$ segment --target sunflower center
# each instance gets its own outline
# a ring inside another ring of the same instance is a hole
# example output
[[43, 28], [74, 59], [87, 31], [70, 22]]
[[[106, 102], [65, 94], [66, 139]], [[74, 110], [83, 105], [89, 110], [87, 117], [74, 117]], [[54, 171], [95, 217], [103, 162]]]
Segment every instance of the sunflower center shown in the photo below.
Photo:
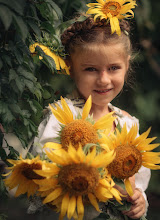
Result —
[[90, 192], [94, 192], [94, 191], [98, 184], [99, 180], [99, 174], [96, 168], [87, 166], [88, 165], [82, 164], [73, 164], [62, 167], [61, 169], [58, 177], [59, 183], [65, 191], [67, 191], [72, 195], [85, 195]]
[[23, 170], [22, 168], [22, 173], [26, 178], [30, 180], [35, 179], [43, 179], [45, 178], [35, 173], [33, 170], [40, 170], [42, 168], [41, 164], [35, 163], [32, 164], [24, 163]]
[[82, 119], [77, 119], [66, 125], [63, 129], [61, 133], [61, 141], [62, 145], [66, 150], [70, 142], [76, 149], [79, 147], [79, 142], [82, 146], [82, 147], [86, 145], [88, 143], [97, 143], [98, 139], [98, 136], [96, 130], [91, 123]]
[[111, 174], [116, 177], [122, 179], [124, 179], [134, 175], [136, 173], [137, 173], [142, 164], [142, 156], [139, 150], [134, 146], [124, 145], [126, 146], [123, 145], [119, 146], [115, 149], [116, 153], [116, 156], [112, 163], [108, 166], [108, 169]]
[[117, 16], [119, 14], [121, 7], [121, 6], [118, 2], [110, 1], [106, 3], [103, 8], [103, 13], [106, 14], [110, 13], [112, 16]]

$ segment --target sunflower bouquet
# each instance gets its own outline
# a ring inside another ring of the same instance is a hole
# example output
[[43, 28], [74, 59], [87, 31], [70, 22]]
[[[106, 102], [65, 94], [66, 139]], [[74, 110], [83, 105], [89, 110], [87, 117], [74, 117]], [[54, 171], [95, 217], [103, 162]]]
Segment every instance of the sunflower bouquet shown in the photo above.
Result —
[[103, 117], [96, 122], [89, 115], [92, 101], [90, 96], [84, 106], [82, 113], [75, 118], [65, 100], [61, 97], [61, 107], [55, 103], [55, 107], [50, 106], [52, 112], [61, 124], [61, 128], [58, 139], [60, 143], [49, 142], [44, 145], [45, 159], [43, 159], [38, 156], [32, 159], [24, 159], [21, 157], [17, 160], [7, 160], [12, 166], [7, 169], [12, 170], [8, 173], [9, 177], [4, 180], [6, 185], [10, 189], [17, 187], [15, 197], [26, 193], [28, 197], [36, 195], [41, 197], [41, 200], [50, 207], [58, 212], [60, 220], [67, 216], [68, 219], [83, 219], [85, 211], [85, 207], [92, 206], [97, 213], [101, 213], [101, 217], [105, 219], [109, 219], [110, 215], [109, 211], [100, 209], [99, 204], [102, 203], [110, 210], [116, 212], [120, 210], [124, 210], [129, 207], [125, 200], [125, 196], [115, 187], [115, 178], [124, 183], [126, 190], [131, 197], [134, 194], [128, 178], [132, 176], [139, 170], [142, 165], [152, 169], [160, 169], [159, 162], [160, 164], [160, 153], [149, 152], [159, 146], [159, 144], [149, 144], [156, 138], [147, 138], [151, 129], [149, 129], [138, 137], [137, 136], [138, 130], [137, 126], [133, 126], [128, 133], [127, 129], [125, 124], [121, 131], [116, 128], [115, 132], [111, 132], [113, 122], [115, 119], [112, 112]]

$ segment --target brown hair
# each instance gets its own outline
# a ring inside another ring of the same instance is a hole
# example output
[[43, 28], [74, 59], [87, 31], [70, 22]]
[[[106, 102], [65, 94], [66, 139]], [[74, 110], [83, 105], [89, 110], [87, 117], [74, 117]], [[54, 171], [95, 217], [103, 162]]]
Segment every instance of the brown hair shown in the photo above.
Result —
[[78, 46], [79, 48], [80, 46], [84, 47], [85, 43], [97, 43], [95, 42], [107, 44], [105, 43], [110, 43], [114, 40], [115, 41], [117, 41], [117, 43], [123, 43], [124, 47], [125, 48], [128, 55], [132, 54], [131, 53], [131, 45], [129, 37], [130, 27], [128, 22], [124, 20], [120, 21], [120, 26], [122, 33], [119, 37], [116, 33], [112, 34], [111, 33], [111, 29], [109, 24], [108, 22], [107, 24], [105, 19], [94, 22], [94, 20], [92, 17], [88, 17], [87, 19], [81, 22], [76, 22], [72, 24], [69, 28], [67, 28], [61, 36], [61, 40], [63, 45], [65, 49], [66, 54], [70, 54], [74, 52], [74, 48]]

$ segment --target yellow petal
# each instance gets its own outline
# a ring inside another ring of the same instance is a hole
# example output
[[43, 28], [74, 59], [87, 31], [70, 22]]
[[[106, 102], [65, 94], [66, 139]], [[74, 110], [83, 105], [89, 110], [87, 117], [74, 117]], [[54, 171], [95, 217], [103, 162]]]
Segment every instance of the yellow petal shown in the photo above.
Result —
[[109, 165], [114, 159], [116, 155], [115, 154], [114, 150], [112, 150], [112, 151], [104, 153], [105, 152], [103, 152], [95, 157], [94, 161], [91, 163], [93, 167], [99, 168], [101, 167], [105, 167]]
[[52, 201], [61, 195], [62, 192], [62, 188], [57, 188], [52, 192], [43, 200], [43, 204], [45, 204]]
[[114, 112], [111, 112], [106, 115], [102, 117], [96, 122], [95, 121], [94, 128], [97, 129], [101, 129], [101, 130], [105, 129], [109, 129], [111, 130], [113, 125], [114, 119], [115, 121], [115, 117], [112, 116]]
[[133, 191], [132, 186], [129, 179], [125, 179], [124, 181], [125, 185], [125, 188], [129, 196], [133, 196]]
[[138, 137], [134, 140], [134, 144], [136, 145], [145, 140], [148, 136], [150, 132], [151, 128], [151, 126], [147, 131], [143, 133]]
[[70, 220], [73, 215], [75, 211], [76, 205], [76, 197], [74, 196], [72, 196], [69, 201], [68, 205], [67, 216]]
[[142, 161], [144, 162], [156, 164], [160, 164], [160, 152], [143, 152], [142, 155]]
[[141, 141], [139, 145], [138, 143], [137, 149], [140, 151], [150, 151], [158, 147], [160, 144], [148, 144], [152, 142], [152, 140], [157, 139], [155, 138], [149, 138], [147, 139], [141, 143]]
[[64, 197], [62, 201], [61, 208], [61, 213], [60, 214], [61, 218], [60, 219], [62, 218], [62, 220], [65, 215], [66, 215], [68, 207], [69, 201], [69, 196], [67, 192], [64, 196]]
[[42, 147], [45, 148], [49, 148], [57, 150], [55, 149], [61, 149], [62, 147], [62, 145], [57, 143], [52, 142], [48, 142]]
[[57, 119], [57, 120], [63, 124], [66, 124], [66, 119], [63, 113], [63, 115], [62, 115], [58, 112], [49, 104], [49, 106], [53, 114]]
[[90, 202], [95, 208], [99, 213], [100, 211], [98, 204], [98, 203], [95, 196], [91, 193], [88, 193], [88, 197], [90, 201]]
[[96, 155], [96, 147], [93, 147], [92, 151], [91, 152], [87, 154], [86, 159], [86, 163], [89, 163], [93, 161]]
[[61, 102], [64, 112], [66, 112], [68, 116], [69, 120], [68, 124], [69, 123], [72, 121], [73, 121], [73, 116], [72, 112], [68, 106], [64, 98], [62, 96], [61, 98]]
[[142, 165], [150, 169], [155, 170], [160, 170], [160, 165], [155, 165], [152, 163], [142, 162]]
[[110, 20], [111, 29], [112, 35], [115, 31], [120, 37], [121, 33], [121, 30], [119, 25], [119, 21], [117, 17], [114, 17], [110, 18]]
[[90, 95], [85, 104], [83, 110], [82, 115], [82, 119], [86, 119], [89, 114], [92, 104], [92, 100], [91, 95]]
[[78, 216], [78, 220], [83, 220], [84, 212], [84, 206], [82, 200], [82, 196], [78, 196], [77, 201], [77, 208]]
[[71, 122], [72, 121], [72, 117], [71, 119], [69, 115], [67, 115], [67, 113], [65, 111], [60, 108], [58, 104], [55, 104], [55, 105], [57, 109], [56, 111], [62, 116], [64, 121], [65, 121], [65, 124], [67, 124]]

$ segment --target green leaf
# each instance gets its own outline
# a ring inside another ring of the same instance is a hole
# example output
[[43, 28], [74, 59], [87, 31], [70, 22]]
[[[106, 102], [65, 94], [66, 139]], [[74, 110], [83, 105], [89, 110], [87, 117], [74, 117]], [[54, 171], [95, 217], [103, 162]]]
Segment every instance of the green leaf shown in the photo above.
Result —
[[16, 79], [18, 75], [17, 74], [15, 70], [14, 69], [10, 69], [9, 72], [9, 82], [11, 82], [11, 81]]
[[0, 114], [2, 114], [3, 118], [2, 116], [2, 121], [4, 124], [5, 125], [9, 123], [13, 120], [15, 120], [15, 118], [12, 113], [8, 107], [9, 106], [5, 103], [6, 102], [0, 101]]
[[11, 68], [12, 66], [12, 62], [11, 57], [5, 54], [4, 56], [3, 54], [3, 59], [5, 63], [9, 65]]
[[18, 51], [17, 47], [14, 47], [13, 50], [13, 52], [19, 64], [22, 64], [23, 62], [23, 57], [19, 50]]
[[3, 63], [1, 59], [0, 60], [0, 71], [2, 69], [3, 65]]
[[0, 195], [1, 199], [5, 197], [7, 197], [8, 193], [5, 186], [2, 176], [0, 174]]
[[4, 25], [6, 31], [7, 29], [8, 31], [9, 26], [10, 27], [12, 20], [12, 13], [9, 8], [5, 6], [0, 4], [0, 17]]
[[48, 90], [44, 89], [43, 90], [42, 95], [44, 99], [48, 99], [51, 98], [51, 94]]
[[28, 34], [28, 28], [26, 24], [22, 18], [22, 17], [14, 15], [13, 16], [15, 22], [15, 26], [16, 25], [22, 37], [22, 39], [24, 42]]
[[29, 25], [38, 37], [39, 39], [41, 36], [41, 31], [37, 25], [37, 24], [32, 21], [33, 20], [28, 20], [28, 23]]
[[33, 82], [35, 82], [37, 79], [36, 78], [32, 73], [32, 72], [27, 71], [23, 66], [19, 66], [17, 70], [19, 74], [20, 75], [24, 77], [24, 78]]
[[7, 155], [5, 151], [1, 146], [0, 148], [0, 158], [3, 162], [4, 161], [7, 159]]
[[9, 107], [9, 109], [13, 112], [17, 114], [21, 114], [21, 110], [19, 106], [16, 104], [10, 104]]
[[147, 220], [147, 217], [146, 219], [143, 215], [140, 219], [141, 220]]
[[[21, 15], [23, 15], [23, 10], [25, 5], [25, 1], [23, 0], [0, 0], [0, 4], [5, 4], [6, 5], [16, 12]], [[1, 9], [1, 5], [0, 7]]]
[[63, 19], [63, 15], [61, 9], [57, 6], [59, 5], [55, 4], [52, 0], [46, 0], [46, 2], [50, 3], [50, 4], [56, 13], [58, 17], [62, 22]]
[[19, 155], [19, 152], [12, 147], [13, 146], [8, 146], [8, 147], [10, 151], [9, 156], [8, 154], [8, 158], [14, 159], [14, 160], [18, 159]]

